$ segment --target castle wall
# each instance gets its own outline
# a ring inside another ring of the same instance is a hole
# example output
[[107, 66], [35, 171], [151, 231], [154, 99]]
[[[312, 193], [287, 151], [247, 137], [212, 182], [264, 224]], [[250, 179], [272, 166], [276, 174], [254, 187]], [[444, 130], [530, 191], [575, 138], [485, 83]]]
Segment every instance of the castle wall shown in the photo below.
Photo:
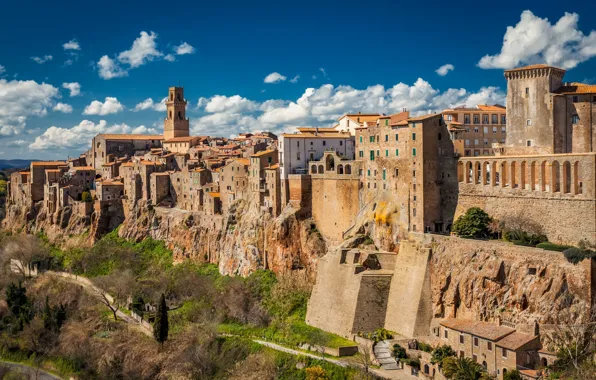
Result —
[[384, 326], [387, 307], [387, 304], [390, 298], [390, 290], [392, 278], [392, 271], [365, 271], [360, 276], [360, 283], [353, 323], [351, 333], [356, 334], [359, 332], [371, 332]]
[[407, 337], [411, 337], [428, 335], [432, 318], [432, 311], [429, 267], [430, 249], [419, 247], [417, 243], [401, 240], [400, 245], [388, 300], [385, 323], [385, 328], [398, 333]]
[[359, 180], [357, 175], [350, 178], [342, 178], [342, 175], [335, 175], [331, 177], [327, 177], [327, 175], [312, 175], [312, 215], [316, 222], [317, 227], [323, 236], [327, 239], [338, 241], [342, 240], [343, 232], [353, 225], [357, 214], [359, 210], [358, 198], [359, 188]]

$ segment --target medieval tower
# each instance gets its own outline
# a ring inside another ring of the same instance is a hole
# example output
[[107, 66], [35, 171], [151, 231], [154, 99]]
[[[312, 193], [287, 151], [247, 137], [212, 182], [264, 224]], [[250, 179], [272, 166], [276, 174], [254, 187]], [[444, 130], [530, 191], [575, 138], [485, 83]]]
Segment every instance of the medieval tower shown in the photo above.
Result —
[[186, 116], [186, 108], [187, 102], [184, 98], [184, 89], [181, 87], [170, 87], [169, 90], [168, 100], [166, 101], [167, 113], [164, 123], [164, 139], [167, 140], [178, 137], [189, 137], [189, 120]]

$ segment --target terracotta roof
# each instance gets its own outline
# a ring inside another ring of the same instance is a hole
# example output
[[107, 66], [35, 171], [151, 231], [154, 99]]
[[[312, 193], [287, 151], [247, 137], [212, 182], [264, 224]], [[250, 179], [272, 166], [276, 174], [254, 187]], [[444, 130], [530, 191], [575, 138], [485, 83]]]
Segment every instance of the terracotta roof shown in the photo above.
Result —
[[411, 118], [408, 119], [408, 123], [410, 121], [420, 121], [428, 119], [436, 116], [440, 116], [440, 114], [429, 114], [425, 115]]
[[505, 111], [506, 109], [506, 107], [498, 104], [492, 105], [482, 105], [480, 104], [476, 106], [481, 110], [484, 111]]
[[238, 158], [232, 161], [235, 161], [243, 165], [248, 166], [250, 164], [249, 159], [245, 158]]
[[507, 70], [505, 70], [505, 72], [516, 71], [528, 70], [532, 69], [547, 68], [552, 68], [565, 71], [564, 70], [553, 66], [551, 66], [544, 64], [534, 64], [536, 65], [531, 65], [515, 68]]
[[164, 143], [187, 142], [190, 142], [195, 139], [200, 139], [200, 137], [198, 136], [187, 136], [185, 137], [177, 137], [169, 139], [164, 141]]
[[496, 345], [502, 347], [512, 350], [516, 350], [529, 343], [535, 340], [540, 339], [536, 336], [531, 335], [518, 332], [514, 332], [506, 336], [497, 342], [496, 341]]
[[154, 174], [152, 175], [161, 176], [168, 176], [171, 174], [168, 172], [156, 172], [151, 174]]
[[46, 169], [46, 172], [61, 172], [61, 169]]
[[503, 326], [499, 326], [493, 323], [479, 321], [461, 320], [452, 318], [448, 318], [440, 322], [441, 325], [454, 330], [470, 334], [493, 341], [497, 341], [506, 336], [516, 331], [514, 329]]
[[109, 162], [111, 163], [102, 164], [102, 166], [112, 166], [117, 163], [115, 162]]
[[120, 166], [127, 167], [131, 167], [135, 165], [131, 162], [127, 162], [125, 163], [124, 163]]
[[69, 170], [96, 170], [93, 167], [89, 166], [82, 166], [78, 167], [73, 167]]
[[519, 372], [524, 375], [535, 379], [542, 378], [542, 371], [535, 370], [531, 369], [523, 368], [524, 369], [519, 369]]
[[395, 123], [391, 124], [391, 126], [407, 126], [408, 124], [408, 120], [403, 120], [399, 121]]
[[154, 135], [132, 134], [100, 134], [96, 137], [101, 137], [106, 139], [119, 140], [162, 140], [164, 139], [163, 135]]
[[279, 169], [279, 164], [276, 164], [272, 165], [268, 167], [264, 168], [267, 170], [270, 169]]
[[115, 181], [106, 180], [102, 181], [99, 181], [97, 182], [103, 186], [123, 186], [123, 183], [119, 181]]
[[216, 192], [208, 192], [207, 194], [215, 198], [219, 198], [220, 197], [220, 193]]
[[295, 128], [299, 131], [305, 133], [311, 132], [328, 133], [340, 133], [340, 131], [334, 128], [326, 128], [306, 127], [298, 127], [300, 128]]
[[34, 166], [53, 166], [66, 165], [67, 163], [63, 161], [34, 161], [36, 162], [31, 162], [31, 165]]
[[[346, 114], [339, 118], [338, 120], [342, 119], [343, 117], [347, 117], [357, 122], [363, 123], [366, 121], [375, 121], [382, 115], [378, 113], [371, 113], [369, 114]], [[358, 122], [358, 118], [360, 118], [359, 120]]]
[[253, 157], [258, 157], [275, 152], [275, 150], [269, 149], [267, 150], [261, 151], [250, 156]]
[[568, 85], [563, 86], [556, 91], [556, 93], [561, 94], [588, 94], [592, 93], [596, 94], [596, 85], [592, 85], [580, 83], [572, 83]]

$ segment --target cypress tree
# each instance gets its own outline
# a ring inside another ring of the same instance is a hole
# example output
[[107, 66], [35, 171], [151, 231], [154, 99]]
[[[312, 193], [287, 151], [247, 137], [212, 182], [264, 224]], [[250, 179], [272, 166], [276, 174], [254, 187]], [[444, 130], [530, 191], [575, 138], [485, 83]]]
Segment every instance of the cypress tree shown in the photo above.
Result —
[[160, 301], [157, 310], [153, 327], [153, 334], [156, 341], [163, 345], [163, 344], [168, 338], [169, 328], [167, 311], [167, 307], [165, 299], [165, 295], [162, 293]]

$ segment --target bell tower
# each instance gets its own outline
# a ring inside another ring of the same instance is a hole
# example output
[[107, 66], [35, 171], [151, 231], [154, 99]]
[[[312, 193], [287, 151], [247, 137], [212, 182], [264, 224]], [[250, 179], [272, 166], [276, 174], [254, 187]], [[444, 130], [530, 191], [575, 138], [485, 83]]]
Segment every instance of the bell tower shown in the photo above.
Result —
[[186, 116], [186, 108], [187, 102], [184, 98], [184, 91], [183, 87], [170, 87], [167, 102], [166, 100], [167, 112], [164, 122], [164, 138], [166, 141], [172, 138], [179, 137], [189, 137], [189, 120]]

